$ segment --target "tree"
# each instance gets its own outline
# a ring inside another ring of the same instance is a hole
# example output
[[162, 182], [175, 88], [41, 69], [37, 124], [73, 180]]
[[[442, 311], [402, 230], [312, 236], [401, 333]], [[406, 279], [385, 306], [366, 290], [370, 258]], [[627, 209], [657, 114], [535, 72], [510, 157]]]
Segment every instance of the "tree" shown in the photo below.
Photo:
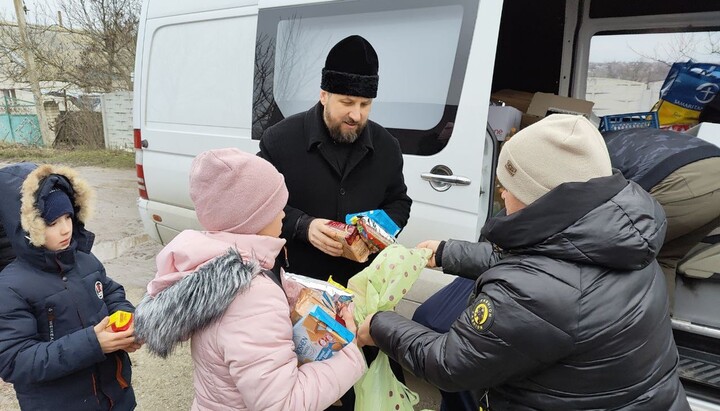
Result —
[[[60, 81], [74, 85], [87, 92], [109, 92], [115, 90], [132, 90], [131, 74], [134, 67], [134, 59], [140, 8], [140, 0], [60, 0], [58, 15], [53, 16], [46, 7], [39, 7], [35, 12], [37, 24], [28, 27], [29, 43], [40, 73], [40, 79], [46, 81]], [[7, 24], [0, 27], [0, 76], [22, 83], [27, 77], [24, 60], [19, 49], [18, 32], [16, 26]]]

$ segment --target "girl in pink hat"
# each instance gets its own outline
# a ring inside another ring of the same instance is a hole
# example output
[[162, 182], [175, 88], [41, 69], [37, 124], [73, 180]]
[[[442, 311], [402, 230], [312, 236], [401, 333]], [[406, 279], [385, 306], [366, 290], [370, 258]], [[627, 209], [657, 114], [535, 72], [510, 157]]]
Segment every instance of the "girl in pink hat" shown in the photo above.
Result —
[[[135, 311], [135, 335], [155, 354], [166, 358], [179, 342], [191, 338], [195, 393], [192, 410], [323, 410], [338, 400], [363, 374], [366, 366], [360, 351], [353, 342], [327, 360], [298, 365], [293, 343], [290, 309], [298, 287], [283, 276], [284, 240], [279, 238], [288, 193], [282, 176], [268, 161], [233, 148], [205, 151], [194, 159], [190, 173], [190, 194], [200, 223], [206, 231], [185, 230], [173, 239], [157, 256], [157, 274], [147, 287], [148, 292]], [[356, 332], [351, 310], [345, 310], [343, 317], [351, 332]]]

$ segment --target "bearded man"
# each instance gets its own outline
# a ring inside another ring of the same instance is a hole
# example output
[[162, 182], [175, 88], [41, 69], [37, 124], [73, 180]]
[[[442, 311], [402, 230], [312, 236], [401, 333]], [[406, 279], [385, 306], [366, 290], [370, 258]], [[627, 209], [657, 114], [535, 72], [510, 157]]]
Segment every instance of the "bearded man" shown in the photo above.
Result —
[[361, 36], [353, 35], [338, 42], [329, 52], [322, 73], [320, 101], [308, 111], [291, 116], [267, 129], [261, 137], [259, 155], [269, 161], [284, 175], [289, 194], [281, 236], [287, 240], [288, 271], [324, 280], [330, 275], [341, 284], [346, 285], [349, 278], [371, 263], [359, 263], [341, 257], [342, 246], [326, 223], [332, 220], [344, 222], [346, 214], [382, 208], [399, 227], [404, 227], [409, 217], [411, 203], [402, 173], [403, 159], [398, 141], [384, 128], [368, 119], [378, 86], [378, 57], [371, 44]]

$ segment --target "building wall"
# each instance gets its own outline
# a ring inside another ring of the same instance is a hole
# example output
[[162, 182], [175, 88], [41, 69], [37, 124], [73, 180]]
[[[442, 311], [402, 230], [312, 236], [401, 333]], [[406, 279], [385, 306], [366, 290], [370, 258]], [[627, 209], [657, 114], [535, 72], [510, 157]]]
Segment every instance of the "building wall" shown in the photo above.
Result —
[[103, 94], [101, 98], [101, 108], [103, 123], [105, 143], [105, 148], [124, 149], [133, 149], [132, 110], [132, 92], [128, 91], [118, 91], [110, 93]]

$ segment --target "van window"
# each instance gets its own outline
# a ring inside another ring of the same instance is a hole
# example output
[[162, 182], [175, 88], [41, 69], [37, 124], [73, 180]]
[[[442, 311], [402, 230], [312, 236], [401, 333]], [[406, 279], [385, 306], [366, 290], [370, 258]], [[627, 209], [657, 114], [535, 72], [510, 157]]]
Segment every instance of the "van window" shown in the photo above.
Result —
[[[250, 128], [251, 112], [241, 109], [247, 105], [241, 96], [249, 96], [251, 84], [245, 80], [252, 76], [253, 64], [248, 60], [246, 52], [254, 49], [255, 27], [253, 21], [255, 17], [251, 15], [177, 23], [163, 26], [153, 33], [152, 45], [153, 49], [147, 62], [147, 102], [144, 108], [147, 123], [163, 124], [164, 129], [175, 125], [192, 126], [201, 126], [221, 134]], [[233, 41], [217, 41], [221, 38], [233, 38]]]
[[330, 48], [344, 37], [355, 34], [365, 37], [377, 51], [379, 59], [379, 89], [369, 118], [385, 127], [398, 139], [405, 154], [431, 155], [441, 150], [450, 137], [464, 78], [477, 4], [467, 0], [362, 0], [358, 1], [259, 10], [255, 64], [255, 91], [253, 105], [253, 138], [258, 139], [266, 128], [291, 115], [307, 110], [318, 102], [322, 68]]
[[590, 47], [587, 82], [585, 98], [594, 102], [593, 112], [599, 116], [636, 112], [645, 112], [650, 111], [659, 98], [660, 89], [673, 63], [691, 61], [707, 63], [720, 63], [720, 31], [706, 32], [658, 33], [630, 34], [598, 34], [592, 38]]

